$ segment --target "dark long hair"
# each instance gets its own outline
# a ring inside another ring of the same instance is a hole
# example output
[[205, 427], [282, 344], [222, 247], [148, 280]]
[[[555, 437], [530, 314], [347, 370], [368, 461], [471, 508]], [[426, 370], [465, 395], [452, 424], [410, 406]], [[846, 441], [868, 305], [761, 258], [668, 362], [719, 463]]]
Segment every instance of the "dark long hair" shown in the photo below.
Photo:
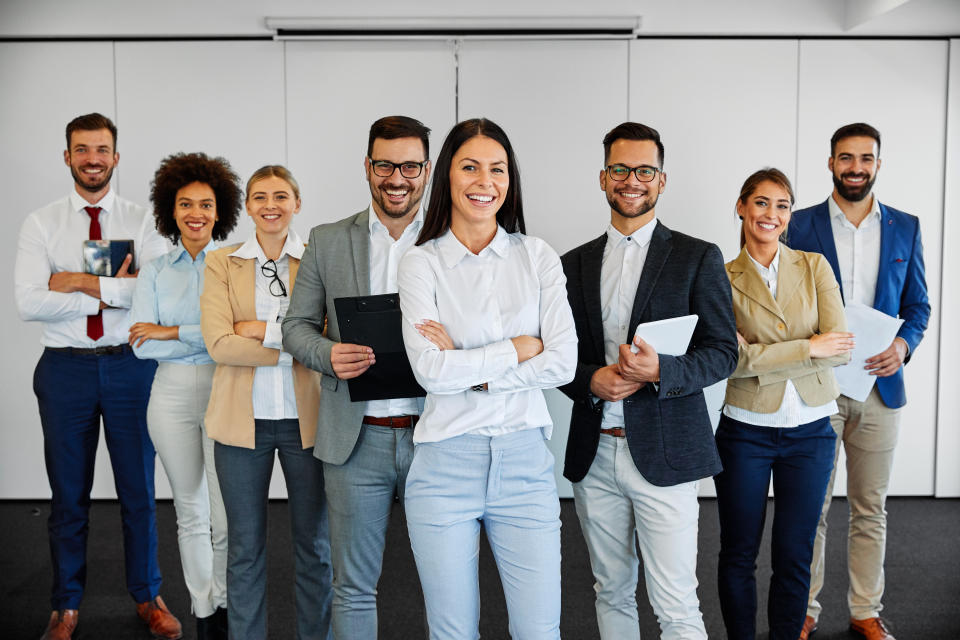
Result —
[[453, 157], [462, 145], [474, 137], [481, 136], [494, 140], [504, 148], [507, 158], [507, 173], [509, 180], [509, 186], [503, 203], [496, 215], [496, 222], [509, 233], [525, 232], [521, 192], [519, 169], [510, 141], [502, 128], [492, 121], [482, 118], [475, 118], [458, 123], [448, 134], [439, 153], [434, 169], [429, 203], [426, 211], [424, 223], [416, 244], [421, 245], [444, 234], [450, 226], [452, 208], [450, 184], [450, 171]]

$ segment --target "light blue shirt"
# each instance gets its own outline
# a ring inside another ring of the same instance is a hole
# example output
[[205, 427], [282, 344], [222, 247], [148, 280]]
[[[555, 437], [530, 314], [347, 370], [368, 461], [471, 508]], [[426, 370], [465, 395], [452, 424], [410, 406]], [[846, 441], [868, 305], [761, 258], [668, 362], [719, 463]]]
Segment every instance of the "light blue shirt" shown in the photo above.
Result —
[[165, 326], [179, 326], [179, 338], [175, 340], [148, 340], [134, 350], [136, 357], [143, 359], [152, 359], [180, 364], [209, 364], [213, 362], [207, 351], [201, 334], [199, 296], [203, 285], [206, 253], [217, 249], [216, 241], [211, 240], [194, 260], [180, 243], [171, 251], [144, 265], [139, 272], [130, 313], [130, 323], [147, 322]]

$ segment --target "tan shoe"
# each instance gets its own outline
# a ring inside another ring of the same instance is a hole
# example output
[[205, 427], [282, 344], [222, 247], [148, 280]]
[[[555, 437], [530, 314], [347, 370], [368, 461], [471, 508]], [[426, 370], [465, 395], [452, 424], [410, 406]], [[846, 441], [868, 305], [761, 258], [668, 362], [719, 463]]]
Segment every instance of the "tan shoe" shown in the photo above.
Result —
[[136, 604], [137, 615], [148, 624], [150, 632], [153, 637], [168, 640], [176, 640], [182, 637], [182, 628], [180, 622], [168, 609], [160, 596], [156, 596], [152, 601]]
[[817, 621], [810, 616], [806, 616], [798, 640], [806, 640], [818, 630]]
[[890, 632], [885, 623], [880, 617], [874, 617], [862, 620], [850, 619], [850, 630], [861, 635], [868, 640], [896, 640]]
[[78, 620], [78, 610], [58, 610], [52, 612], [48, 625], [45, 632], [40, 640], [71, 640], [73, 631], [75, 630]]

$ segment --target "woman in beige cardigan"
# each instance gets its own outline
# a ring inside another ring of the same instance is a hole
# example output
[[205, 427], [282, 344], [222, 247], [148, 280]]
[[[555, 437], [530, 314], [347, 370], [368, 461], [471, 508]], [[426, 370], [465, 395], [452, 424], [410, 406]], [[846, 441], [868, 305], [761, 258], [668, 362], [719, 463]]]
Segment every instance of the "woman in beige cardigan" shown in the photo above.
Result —
[[835, 435], [830, 423], [839, 393], [832, 368], [848, 360], [854, 336], [847, 332], [840, 290], [829, 265], [823, 255], [792, 250], [778, 241], [788, 226], [794, 198], [789, 180], [777, 169], [765, 169], [752, 174], [743, 185], [736, 209], [742, 221], [741, 254], [725, 266], [731, 283], [740, 346], [738, 366], [727, 383], [725, 404], [716, 439], [724, 470], [715, 477], [721, 533], [718, 579], [721, 607], [730, 640], [754, 639], [756, 632], [756, 593], [755, 564], [764, 526], [768, 488], [772, 474], [775, 498], [771, 548], [773, 572], [769, 589], [768, 610], [771, 640], [798, 640], [805, 616], [814, 536], [833, 462]]
[[208, 352], [217, 364], [205, 420], [208, 435], [215, 440], [215, 460], [228, 523], [227, 599], [230, 637], [251, 640], [266, 639], [266, 522], [268, 493], [274, 457], [278, 453], [286, 482], [295, 555], [295, 588], [298, 640], [328, 638], [331, 600], [331, 566], [321, 463], [312, 455], [319, 401], [319, 375], [307, 369], [282, 350], [281, 326], [304, 246], [289, 224], [300, 208], [299, 187], [287, 168], [267, 165], [256, 172], [247, 183], [246, 208], [256, 227], [247, 242], [218, 250], [207, 256], [204, 289], [201, 296], [201, 328]]

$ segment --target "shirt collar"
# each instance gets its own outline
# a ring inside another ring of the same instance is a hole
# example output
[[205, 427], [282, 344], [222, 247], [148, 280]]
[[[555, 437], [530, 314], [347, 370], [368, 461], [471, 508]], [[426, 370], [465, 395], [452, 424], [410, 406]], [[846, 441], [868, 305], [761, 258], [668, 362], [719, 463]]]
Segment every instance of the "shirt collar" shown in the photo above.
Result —
[[[472, 254], [456, 237], [449, 228], [444, 234], [437, 239], [437, 244], [440, 256], [447, 268], [453, 268], [465, 257]], [[507, 256], [510, 241], [508, 233], [498, 224], [496, 234], [489, 244], [479, 253], [480, 257], [489, 251], [503, 258]]]
[[644, 247], [650, 243], [655, 228], [658, 222], [656, 218], [655, 218], [637, 230], [629, 236], [625, 236], [610, 223], [607, 228], [606, 234], [608, 239], [607, 241], [609, 245], [614, 246], [624, 241], [629, 237], [638, 247]]
[[[245, 259], [258, 259], [262, 265], [268, 261], [256, 237], [256, 230], [254, 229], [251, 233], [250, 237], [237, 249], [229, 255]], [[304, 245], [302, 241], [291, 226], [288, 230], [287, 238], [278, 259], [282, 259], [286, 254], [292, 258], [299, 260], [304, 252]]]
[[766, 277], [767, 273], [772, 278], [777, 277], [780, 255], [780, 247], [778, 242], [777, 250], [769, 266], [770, 267], [765, 267], [751, 256], [748, 250], [746, 253], [749, 259], [757, 269], [761, 276]]
[[[380, 220], [371, 202], [368, 211], [368, 227], [371, 237], [377, 229], [381, 230], [389, 235], [389, 232], [386, 227]], [[422, 227], [424, 217], [422, 205], [408, 226], [404, 230], [403, 234], [411, 233], [415, 233], [419, 234], [419, 231]]]
[[77, 193], [76, 189], [71, 190], [69, 197], [72, 209], [77, 212], [82, 212], [87, 215], [85, 208], [93, 206], [100, 207], [103, 212], [109, 212], [115, 209], [116, 196], [115, 193], [111, 188], [96, 204], [92, 205]]
[[[847, 220], [845, 215], [835, 200], [832, 193], [828, 200], [828, 207], [831, 218], [836, 219], [842, 223]], [[871, 194], [872, 201], [870, 211], [864, 221], [880, 220], [882, 217], [879, 205], [879, 201], [875, 193]]]
[[[193, 260], [185, 248], [182, 243], [182, 239], [179, 239], [174, 249], [174, 257], [172, 262], [176, 262], [182, 259], [185, 259], [192, 262]], [[218, 244], [211, 238], [207, 245], [198, 253], [198, 257], [204, 262], [206, 253], [218, 249]]]

